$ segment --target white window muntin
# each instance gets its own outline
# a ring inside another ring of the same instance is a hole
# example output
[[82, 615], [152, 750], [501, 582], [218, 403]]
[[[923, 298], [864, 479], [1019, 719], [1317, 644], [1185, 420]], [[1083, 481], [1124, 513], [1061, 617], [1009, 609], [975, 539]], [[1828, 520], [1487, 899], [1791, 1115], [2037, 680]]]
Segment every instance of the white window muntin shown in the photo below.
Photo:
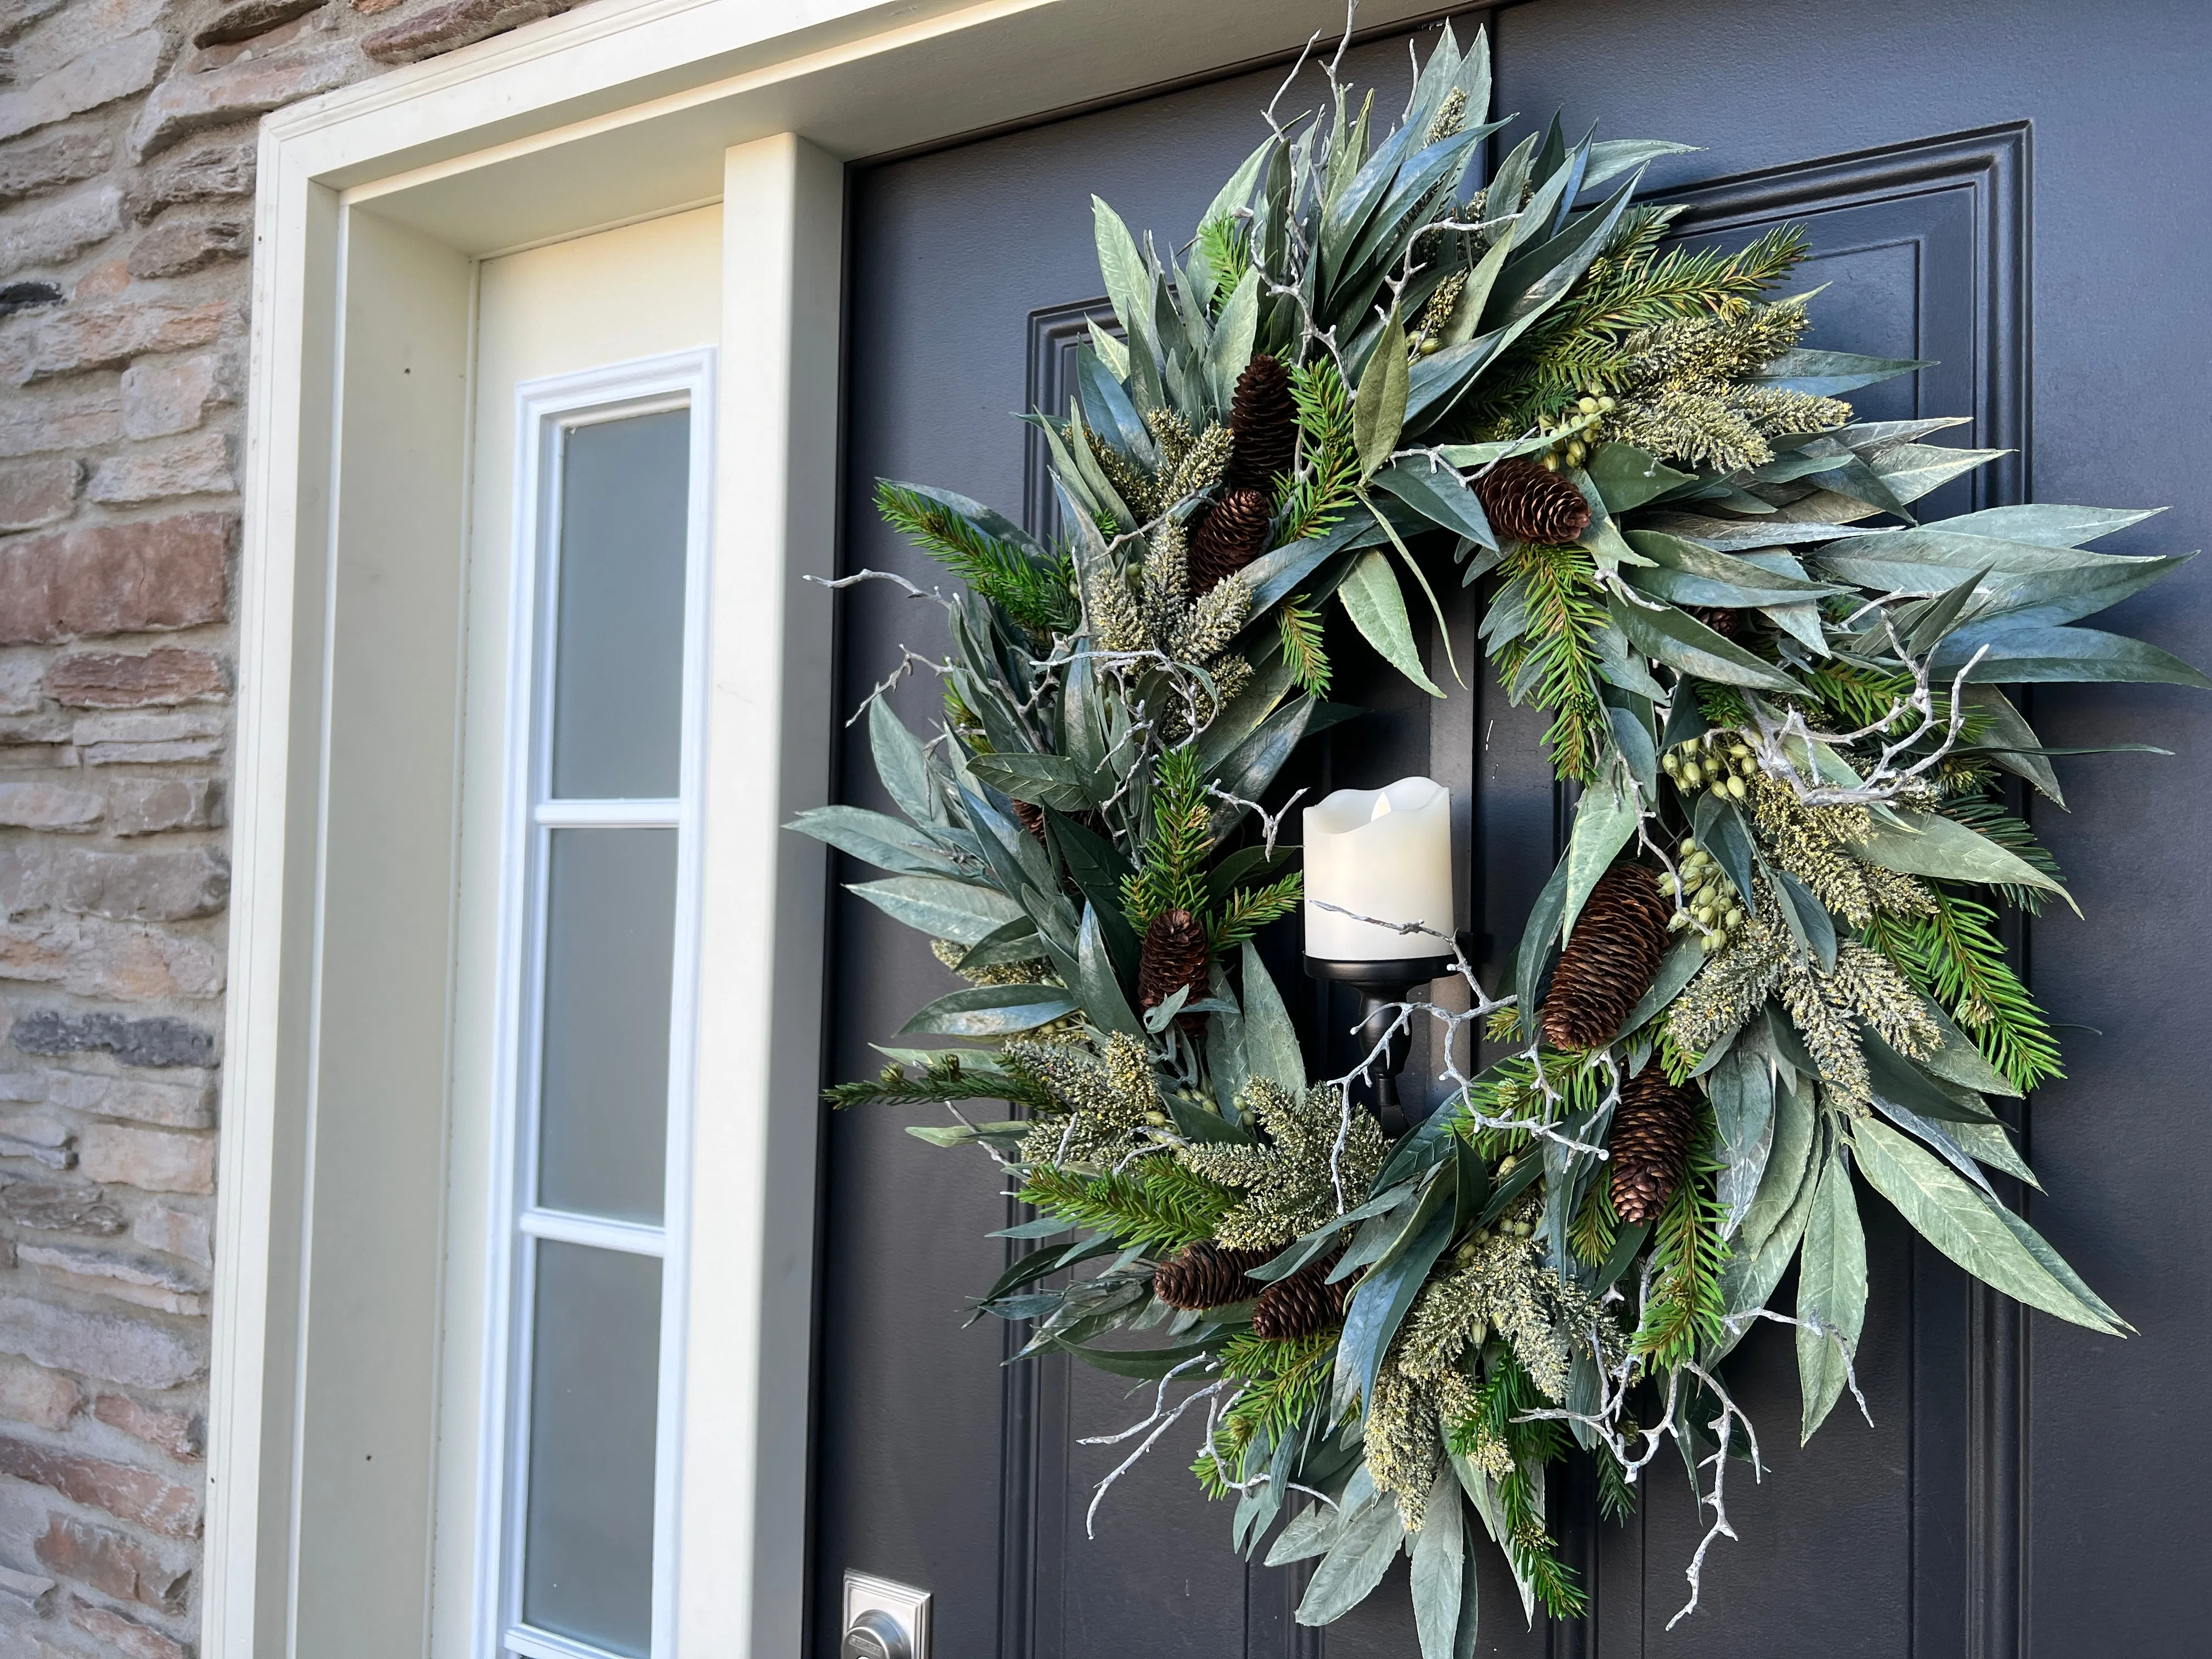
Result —
[[[539, 1249], [547, 1242], [653, 1258], [660, 1264], [653, 1501], [650, 1659], [673, 1659], [693, 1060], [695, 1049], [711, 483], [714, 351], [707, 348], [521, 384], [516, 392], [515, 532], [502, 846], [495, 1165], [478, 1501], [477, 1652], [485, 1659], [604, 1659], [608, 1650], [529, 1626], [522, 1620], [534, 1312]], [[677, 836], [662, 1211], [658, 1224], [544, 1207], [538, 1201], [550, 840], [556, 830], [668, 829]], [[554, 704], [563, 466], [567, 434], [586, 425], [677, 410], [689, 414], [679, 738], [674, 797], [553, 798]]]

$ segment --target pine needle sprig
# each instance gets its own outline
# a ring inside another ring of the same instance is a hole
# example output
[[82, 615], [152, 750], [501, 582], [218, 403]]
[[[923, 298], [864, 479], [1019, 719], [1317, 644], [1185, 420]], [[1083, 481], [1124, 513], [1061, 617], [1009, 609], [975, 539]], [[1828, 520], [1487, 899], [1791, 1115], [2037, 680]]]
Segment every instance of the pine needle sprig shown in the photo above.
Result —
[[1737, 252], [1679, 248], [1654, 258], [1668, 216], [1646, 210], [1629, 220], [1556, 316], [1540, 325], [1486, 380], [1510, 393], [1478, 409], [1478, 416], [1516, 431], [1554, 416], [1589, 389], [1613, 390], [1631, 374], [1638, 354], [1639, 335], [1668, 323], [1739, 311], [1791, 271], [1810, 252], [1803, 231], [1795, 225], [1778, 226]]
[[1211, 1237], [1237, 1195], [1167, 1157], [1143, 1158], [1128, 1169], [1103, 1175], [1085, 1175], [1057, 1165], [1030, 1165], [1018, 1197], [1049, 1216], [1109, 1237], [1122, 1246], [1141, 1246], [1153, 1255], [1164, 1255]]
[[[1997, 800], [1984, 795], [1944, 799], [1939, 808], [1942, 814], [1972, 829], [2021, 858], [2038, 872], [2055, 880], [2061, 875], [2056, 858], [2041, 844], [2028, 824]], [[2044, 896], [2042, 890], [2014, 884], [1998, 884], [1996, 888], [2008, 903], [2030, 915], [2039, 914]]]
[[886, 480], [878, 482], [876, 500], [882, 516], [1032, 634], [1042, 637], [1072, 630], [1078, 622], [1071, 561], [1064, 550], [1041, 562], [1018, 544], [994, 535], [941, 503]]
[[1559, 779], [1594, 782], [1600, 758], [1609, 739], [1609, 728], [1597, 690], [1598, 635], [1607, 621], [1595, 565], [1589, 552], [1577, 547], [1522, 546], [1502, 566], [1526, 617], [1522, 631], [1496, 652], [1498, 666], [1513, 704], [1528, 701], [1554, 717], [1544, 739]]
[[1259, 1438], [1273, 1444], [1297, 1432], [1312, 1413], [1322, 1407], [1334, 1377], [1337, 1337], [1333, 1330], [1303, 1337], [1273, 1340], [1247, 1334], [1231, 1338], [1220, 1350], [1220, 1370], [1244, 1384], [1224, 1413], [1212, 1441], [1191, 1468], [1211, 1498], [1227, 1496], [1249, 1446]]
[[1567, 1241], [1579, 1260], [1592, 1267], [1602, 1266], [1611, 1255], [1620, 1222], [1612, 1203], [1609, 1181], [1594, 1181], [1577, 1213], [1570, 1224]]
[[1262, 887], [1238, 889], [1230, 896], [1212, 929], [1212, 949], [1217, 953], [1228, 951], [1252, 938], [1261, 928], [1291, 914], [1303, 900], [1302, 875], [1295, 872]]
[[1163, 911], [1180, 908], [1201, 916], [1206, 908], [1206, 860], [1212, 845], [1212, 805], [1206, 793], [1202, 763], [1194, 747], [1188, 744], [1164, 752], [1155, 763], [1151, 831], [1145, 841], [1140, 866], [1125, 880], [1121, 902], [1130, 924], [1141, 933]]
[[1287, 602], [1278, 612], [1278, 625], [1285, 661], [1289, 665], [1295, 683], [1303, 690], [1316, 696], [1327, 696], [1333, 671], [1324, 647], [1323, 618], [1319, 611], [1308, 606], [1302, 597]]
[[1717, 1200], [1715, 1178], [1721, 1166], [1712, 1154], [1712, 1118], [1708, 1108], [1686, 1173], [1661, 1214], [1653, 1233], [1654, 1287], [1632, 1348], [1651, 1369], [1663, 1370], [1694, 1358], [1701, 1346], [1720, 1337], [1727, 1309], [1719, 1285], [1732, 1251], [1723, 1235], [1727, 1211]]
[[2064, 1076], [2059, 1047], [2046, 1017], [2012, 968], [1998, 932], [1996, 909], [1932, 882], [1926, 884], [1936, 904], [1933, 915], [1914, 918], [1877, 915], [1866, 932], [1867, 943], [1887, 954], [1917, 987], [1943, 1006], [1975, 1042], [1987, 1060], [2024, 1093], [2041, 1082]]
[[1249, 222], [1225, 213], [1212, 216], [1198, 228], [1195, 241], [1217, 283], [1216, 291], [1204, 297], [1209, 307], [1234, 289], [1250, 265]]
[[1600, 1506], [1602, 1513], [1618, 1524], [1625, 1525], [1637, 1510], [1638, 1487], [1628, 1479], [1626, 1470], [1602, 1440], [1592, 1449], [1598, 1480]]
[[1468, 1420], [1449, 1425], [1446, 1439], [1453, 1452], [1470, 1457], [1482, 1443], [1503, 1441], [1511, 1453], [1511, 1468], [1499, 1479], [1498, 1491], [1508, 1534], [1503, 1542], [1521, 1576], [1554, 1619], [1576, 1618], [1586, 1609], [1586, 1596], [1571, 1568], [1559, 1559], [1528, 1470], [1564, 1455], [1567, 1437], [1557, 1419], [1522, 1420], [1528, 1413], [1550, 1406], [1519, 1360], [1507, 1349], [1496, 1353], [1489, 1376], [1478, 1393], [1474, 1415]]
[[1360, 465], [1354, 427], [1352, 395], [1333, 362], [1326, 357], [1291, 370], [1291, 391], [1299, 427], [1300, 471], [1282, 501], [1280, 539], [1284, 544], [1324, 534], [1355, 500]]
[[1913, 717], [1907, 703], [1916, 687], [1910, 674], [1902, 671], [1882, 671], [1829, 659], [1798, 674], [1802, 683], [1813, 691], [1836, 724], [1851, 731], [1884, 724], [1890, 729]]
[[973, 1071], [962, 1067], [957, 1052], [950, 1051], [932, 1059], [919, 1073], [896, 1064], [887, 1066], [878, 1078], [840, 1084], [825, 1090], [825, 1098], [836, 1109], [877, 1104], [942, 1104], [976, 1099], [1002, 1100], [1042, 1111], [1055, 1109], [1057, 1103], [1039, 1082], [1012, 1070]]

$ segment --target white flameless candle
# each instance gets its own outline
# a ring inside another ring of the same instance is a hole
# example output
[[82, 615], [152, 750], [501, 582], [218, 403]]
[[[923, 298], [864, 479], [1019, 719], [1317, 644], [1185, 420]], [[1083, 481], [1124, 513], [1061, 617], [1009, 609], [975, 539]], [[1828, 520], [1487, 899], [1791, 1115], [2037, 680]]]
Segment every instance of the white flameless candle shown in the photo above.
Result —
[[1449, 954], [1446, 940], [1425, 933], [1402, 933], [1340, 913], [1344, 910], [1390, 923], [1419, 922], [1449, 938], [1453, 929], [1449, 791], [1432, 780], [1412, 776], [1378, 790], [1340, 789], [1304, 813], [1306, 955], [1334, 961], [1393, 961]]

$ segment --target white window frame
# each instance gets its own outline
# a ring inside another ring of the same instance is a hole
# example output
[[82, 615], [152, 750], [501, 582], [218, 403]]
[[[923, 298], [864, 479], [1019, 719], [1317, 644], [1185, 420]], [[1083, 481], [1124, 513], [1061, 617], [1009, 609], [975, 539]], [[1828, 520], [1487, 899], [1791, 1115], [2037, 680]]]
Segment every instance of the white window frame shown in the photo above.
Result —
[[[491, 1199], [479, 1485], [476, 1649], [482, 1659], [603, 1659], [602, 1650], [525, 1625], [521, 1609], [536, 1243], [549, 1240], [651, 1256], [661, 1262], [650, 1655], [672, 1659], [675, 1650], [696, 1032], [714, 466], [714, 351], [706, 347], [525, 382], [516, 387], [514, 565], [503, 792], [494, 1140], [498, 1173]], [[678, 836], [662, 1224], [655, 1227], [545, 1209], [533, 1202], [550, 836], [556, 828], [672, 828]], [[552, 704], [558, 618], [559, 515], [566, 434], [586, 425], [679, 409], [689, 410], [689, 461], [678, 791], [675, 799], [552, 799]]]

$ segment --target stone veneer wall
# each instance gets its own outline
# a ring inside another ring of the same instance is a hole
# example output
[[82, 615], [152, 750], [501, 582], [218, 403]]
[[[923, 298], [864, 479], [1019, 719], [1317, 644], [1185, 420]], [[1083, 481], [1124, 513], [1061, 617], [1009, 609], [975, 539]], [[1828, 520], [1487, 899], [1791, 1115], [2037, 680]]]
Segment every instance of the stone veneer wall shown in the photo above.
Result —
[[182, 1659], [196, 1649], [210, 1280], [228, 868], [225, 831], [241, 423], [257, 118], [284, 105], [567, 9], [562, 0], [0, 0], [0, 1659]]

